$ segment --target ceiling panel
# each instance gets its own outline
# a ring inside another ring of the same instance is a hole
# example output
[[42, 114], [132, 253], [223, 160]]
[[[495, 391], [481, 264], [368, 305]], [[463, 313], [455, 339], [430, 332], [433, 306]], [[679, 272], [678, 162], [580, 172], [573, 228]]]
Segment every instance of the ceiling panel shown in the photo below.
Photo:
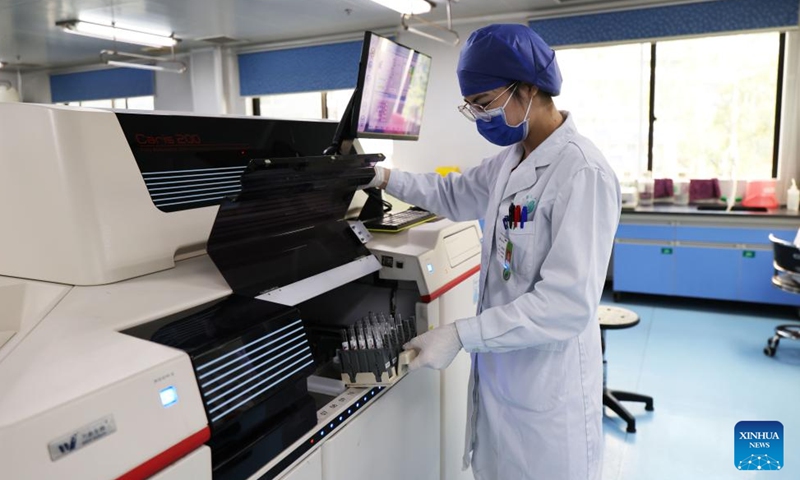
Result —
[[[103, 23], [116, 21], [118, 25], [136, 29], [173, 33], [184, 41], [178, 46], [178, 51], [210, 45], [197, 39], [224, 36], [250, 43], [271, 42], [399, 26], [400, 15], [369, 0], [66, 0], [0, 0], [0, 60], [14, 63], [18, 56], [22, 63], [55, 66], [62, 66], [96, 61], [101, 49], [115, 48], [113, 42], [67, 34], [54, 26], [56, 21], [76, 18]], [[557, 8], [563, 5], [617, 3], [621, 0], [461, 0], [452, 7], [455, 19]], [[443, 20], [447, 8], [437, 0], [440, 5], [426, 18]], [[120, 43], [121, 50], [136, 51], [139, 47]], [[629, 0], [638, 3], [651, 3], [658, 0]]]

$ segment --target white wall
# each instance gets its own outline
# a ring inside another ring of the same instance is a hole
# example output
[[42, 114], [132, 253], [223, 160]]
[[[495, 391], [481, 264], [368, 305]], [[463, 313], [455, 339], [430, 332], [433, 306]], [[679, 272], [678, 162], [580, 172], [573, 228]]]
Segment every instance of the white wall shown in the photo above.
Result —
[[[456, 27], [461, 39], [462, 43], [454, 47], [409, 33], [401, 33], [398, 37], [398, 42], [432, 56], [431, 76], [427, 94], [421, 133], [419, 141], [395, 141], [392, 167], [414, 172], [431, 172], [438, 166], [458, 166], [463, 170], [478, 165], [483, 159], [499, 152], [502, 148], [491, 144], [478, 133], [475, 124], [466, 119], [456, 108], [464, 102], [458, 84], [456, 72], [459, 55], [463, 44], [473, 31], [491, 22], [464, 25]], [[525, 18], [520, 18], [517, 23], [525, 23]]]
[[33, 72], [22, 75], [22, 82], [20, 94], [22, 102], [35, 103], [51, 103], [51, 96], [49, 78], [48, 72]]
[[17, 77], [16, 72], [4, 71], [0, 70], [0, 81], [10, 81], [13, 87], [18, 90]]
[[191, 68], [189, 72], [191, 79], [194, 111], [198, 113], [216, 115], [227, 113], [227, 105], [225, 95], [222, 48], [214, 48], [195, 50], [191, 52]]
[[165, 72], [156, 72], [155, 77], [155, 98], [154, 105], [156, 110], [171, 111], [184, 111], [189, 112], [194, 111], [194, 104], [191, 73], [191, 61], [188, 56], [180, 59], [187, 64], [188, 70], [181, 74]]
[[230, 49], [225, 49], [223, 52], [223, 67], [224, 65], [223, 79], [224, 93], [229, 114], [242, 115], [246, 115], [246, 99], [240, 96], [240, 89], [238, 63], [238, 53]]

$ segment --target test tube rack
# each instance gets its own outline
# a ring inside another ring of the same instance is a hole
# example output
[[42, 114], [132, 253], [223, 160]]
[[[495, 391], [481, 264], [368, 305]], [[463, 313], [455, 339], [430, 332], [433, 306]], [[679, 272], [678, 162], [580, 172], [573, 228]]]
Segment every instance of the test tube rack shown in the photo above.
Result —
[[388, 386], [393, 384], [403, 376], [408, 370], [408, 366], [416, 355], [416, 351], [404, 351], [402, 346], [416, 336], [416, 327], [412, 317], [411, 321], [400, 322], [396, 329], [389, 334], [382, 335], [382, 342], [376, 341], [369, 345], [374, 348], [357, 348], [339, 349], [337, 353], [342, 370], [341, 377], [343, 382], [350, 387]]

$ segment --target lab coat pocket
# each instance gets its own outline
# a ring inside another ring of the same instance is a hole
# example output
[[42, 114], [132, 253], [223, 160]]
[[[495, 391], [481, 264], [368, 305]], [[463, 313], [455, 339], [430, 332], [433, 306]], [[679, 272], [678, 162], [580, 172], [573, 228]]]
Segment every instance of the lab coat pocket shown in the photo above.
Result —
[[535, 235], [533, 225], [526, 224], [525, 229], [517, 229], [508, 231], [508, 240], [513, 243], [512, 270], [524, 274], [526, 278], [530, 275], [532, 264], [532, 255], [535, 245]]
[[506, 353], [508, 360], [505, 364], [505, 373], [500, 390], [510, 404], [517, 408], [540, 412], [552, 410], [562, 402], [566, 395], [567, 389], [565, 349], [549, 343], [546, 348], [529, 348]]

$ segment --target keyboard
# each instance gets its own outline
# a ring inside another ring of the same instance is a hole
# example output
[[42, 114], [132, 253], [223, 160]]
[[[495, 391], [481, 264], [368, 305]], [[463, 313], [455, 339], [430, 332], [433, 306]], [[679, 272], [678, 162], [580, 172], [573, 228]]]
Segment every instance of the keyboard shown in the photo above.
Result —
[[437, 218], [436, 214], [423, 210], [410, 209], [393, 214], [391, 213], [384, 214], [382, 219], [371, 221], [364, 223], [368, 230], [376, 232], [393, 233], [399, 232], [420, 224]]

